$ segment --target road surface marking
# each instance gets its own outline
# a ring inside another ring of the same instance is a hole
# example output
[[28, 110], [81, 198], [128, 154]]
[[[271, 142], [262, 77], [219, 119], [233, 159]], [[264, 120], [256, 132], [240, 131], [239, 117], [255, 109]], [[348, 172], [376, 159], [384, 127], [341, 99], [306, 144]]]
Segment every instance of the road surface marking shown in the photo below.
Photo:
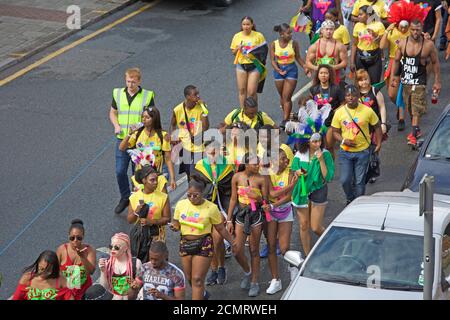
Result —
[[154, 2], [146, 5], [133, 12], [98, 30], [80, 39], [75, 41], [68, 45], [53, 52], [33, 63], [0, 81], [0, 87], [16, 79], [33, 70], [43, 64], [62, 54], [75, 47], [93, 38], [100, 34], [105, 32], [122, 23], [150, 8], [158, 4], [162, 0], [157, 0]]
[[100, 152], [79, 171], [77, 175], [73, 178], [54, 196], [50, 200], [45, 207], [40, 210], [32, 215], [32, 219], [5, 247], [1, 249], [0, 254], [1, 257], [11, 245], [24, 233], [30, 228], [32, 224], [50, 208], [69, 188], [96, 162], [97, 158], [98, 159], [105, 153], [116, 140], [115, 136], [111, 141], [106, 144]]

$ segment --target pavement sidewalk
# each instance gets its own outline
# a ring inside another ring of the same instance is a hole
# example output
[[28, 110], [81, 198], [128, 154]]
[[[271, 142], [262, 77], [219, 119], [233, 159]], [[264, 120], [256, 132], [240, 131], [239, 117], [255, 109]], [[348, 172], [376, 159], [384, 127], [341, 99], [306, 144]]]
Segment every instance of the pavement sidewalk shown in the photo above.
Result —
[[[37, 53], [63, 39], [75, 33], [89, 25], [139, 0], [17, 0], [0, 0], [0, 71], [1, 71]], [[67, 21], [69, 21], [69, 26], [73, 26], [73, 11], [67, 12], [67, 8], [74, 5], [80, 7], [80, 19], [81, 17], [80, 29], [72, 29], [68, 27]]]

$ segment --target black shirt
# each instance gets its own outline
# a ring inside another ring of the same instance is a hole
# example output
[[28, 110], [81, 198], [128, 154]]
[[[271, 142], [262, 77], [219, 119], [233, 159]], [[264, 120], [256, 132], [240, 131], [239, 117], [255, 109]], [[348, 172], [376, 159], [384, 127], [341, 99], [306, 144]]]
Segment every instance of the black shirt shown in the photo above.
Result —
[[432, 38], [433, 36], [435, 27], [436, 19], [436, 11], [440, 9], [442, 7], [441, 0], [414, 0], [412, 1], [416, 4], [421, 4], [424, 9], [428, 11], [427, 17], [426, 18], [424, 22], [423, 32], [425, 32], [429, 33]]
[[[143, 90], [140, 86], [139, 89], [135, 95], [131, 96], [126, 88], [122, 89], [125, 91], [128, 103], [128, 105], [131, 105], [134, 98]], [[114, 96], [112, 100], [111, 107], [116, 110], [117, 110], [117, 104], [115, 100], [115, 98]], [[153, 96], [150, 101], [149, 105], [145, 106], [148, 107], [153, 107], [155, 106], [154, 97], [155, 96]]]
[[338, 85], [332, 84], [326, 89], [323, 89], [320, 84], [319, 84], [309, 89], [313, 99], [317, 102], [319, 110], [325, 103], [330, 103], [332, 110], [329, 115], [324, 124], [328, 127], [331, 125], [331, 121], [334, 114], [334, 110], [338, 108], [344, 101], [345, 97], [343, 92]]

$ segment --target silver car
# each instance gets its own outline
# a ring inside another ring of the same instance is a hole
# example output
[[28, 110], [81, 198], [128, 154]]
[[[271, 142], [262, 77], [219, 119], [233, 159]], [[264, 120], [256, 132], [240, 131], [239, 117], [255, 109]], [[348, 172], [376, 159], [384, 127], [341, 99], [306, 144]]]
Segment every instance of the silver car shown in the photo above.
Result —
[[[314, 246], [306, 260], [302, 259], [299, 251], [288, 251], [285, 256], [285, 260], [301, 269], [282, 296], [281, 300], [322, 299], [406, 299], [423, 299], [423, 217], [419, 216], [419, 193], [407, 192], [383, 192], [358, 198], [345, 208], [329, 226]], [[433, 299], [450, 299], [450, 197], [436, 194], [434, 198], [433, 233], [435, 256]]]

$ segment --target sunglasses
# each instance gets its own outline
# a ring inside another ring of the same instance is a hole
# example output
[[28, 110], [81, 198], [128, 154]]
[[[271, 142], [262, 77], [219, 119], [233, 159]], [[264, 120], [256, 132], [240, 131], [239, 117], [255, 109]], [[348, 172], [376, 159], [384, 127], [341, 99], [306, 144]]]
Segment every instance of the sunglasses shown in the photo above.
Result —
[[115, 249], [113, 250], [118, 251], [122, 248], [116, 245], [112, 246], [114, 245], [109, 245], [109, 249], [111, 250]]
[[74, 241], [75, 239], [79, 241], [82, 241], [83, 239], [83, 237], [79, 236], [70, 236], [69, 239], [70, 241]]
[[194, 198], [192, 199], [198, 198], [202, 195], [200, 193], [196, 193], [192, 194], [190, 193], [188, 193], [186, 194], [188, 198]]

